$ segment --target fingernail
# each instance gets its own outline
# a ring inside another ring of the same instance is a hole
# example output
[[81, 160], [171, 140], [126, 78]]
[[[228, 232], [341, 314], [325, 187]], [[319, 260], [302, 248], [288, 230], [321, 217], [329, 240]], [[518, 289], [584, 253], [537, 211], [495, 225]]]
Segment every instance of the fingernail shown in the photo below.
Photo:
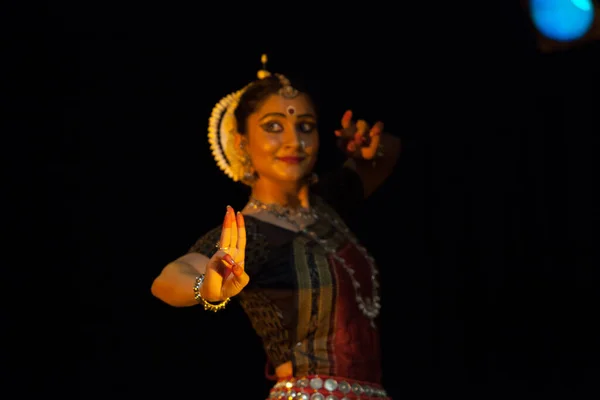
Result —
[[237, 265], [233, 258], [229, 254], [225, 254], [227, 255], [223, 256], [223, 260], [225, 260], [225, 261], [233, 266], [233, 265]]

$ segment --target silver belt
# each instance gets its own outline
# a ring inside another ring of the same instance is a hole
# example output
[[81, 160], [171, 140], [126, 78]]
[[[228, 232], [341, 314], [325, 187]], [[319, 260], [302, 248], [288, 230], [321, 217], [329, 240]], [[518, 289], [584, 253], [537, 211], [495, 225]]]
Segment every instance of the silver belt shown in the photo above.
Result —
[[379, 386], [356, 382], [352, 380], [340, 380], [329, 377], [323, 377], [315, 376], [297, 379], [293, 378], [290, 379], [278, 381], [271, 390], [270, 395], [270, 399], [285, 399], [292, 398], [295, 400], [324, 400], [377, 399], [386, 398], [387, 394], [384, 389]]

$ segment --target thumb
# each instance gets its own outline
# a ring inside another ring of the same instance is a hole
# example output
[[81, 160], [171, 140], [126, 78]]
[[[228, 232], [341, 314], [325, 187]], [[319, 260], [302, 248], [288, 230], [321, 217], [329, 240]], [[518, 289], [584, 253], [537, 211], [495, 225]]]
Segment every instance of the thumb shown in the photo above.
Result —
[[[250, 279], [246, 272], [242, 270], [240, 273], [238, 269], [239, 276], [234, 272], [224, 285], [222, 289], [222, 298], [230, 298], [235, 296], [239, 294], [249, 282]], [[233, 268], [237, 270], [238, 266]]]
[[235, 286], [239, 285], [240, 289], [247, 285], [249, 281], [249, 277], [247, 273], [245, 271], [243, 267], [243, 261], [242, 263], [238, 263], [234, 264], [232, 268], [234, 284], [237, 285]]
[[243, 289], [248, 283], [250, 279], [243, 267], [243, 262], [237, 263], [233, 262], [231, 269], [231, 274], [229, 278], [225, 283], [222, 289], [222, 293], [223, 297], [232, 297], [240, 293]]

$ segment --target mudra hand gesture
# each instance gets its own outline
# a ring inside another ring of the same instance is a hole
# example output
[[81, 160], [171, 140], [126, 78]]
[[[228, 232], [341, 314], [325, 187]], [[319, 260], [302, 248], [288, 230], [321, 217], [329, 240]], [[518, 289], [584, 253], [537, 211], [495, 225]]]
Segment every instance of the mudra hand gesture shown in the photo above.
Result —
[[380, 137], [383, 130], [383, 123], [379, 121], [375, 123], [372, 127], [365, 120], [359, 120], [355, 122], [352, 120], [353, 112], [349, 110], [344, 113], [341, 121], [342, 129], [336, 130], [335, 135], [340, 139], [339, 143], [343, 150], [352, 157], [361, 159], [370, 160], [374, 159], [377, 155], [380, 142]]
[[227, 211], [223, 223], [220, 240], [217, 244], [218, 250], [210, 259], [206, 267], [205, 278], [200, 289], [200, 293], [203, 298], [208, 301], [221, 301], [234, 296], [238, 294], [249, 283], [249, 277], [244, 269], [246, 238], [246, 233], [243, 215], [239, 212], [236, 214], [231, 206], [227, 206]]

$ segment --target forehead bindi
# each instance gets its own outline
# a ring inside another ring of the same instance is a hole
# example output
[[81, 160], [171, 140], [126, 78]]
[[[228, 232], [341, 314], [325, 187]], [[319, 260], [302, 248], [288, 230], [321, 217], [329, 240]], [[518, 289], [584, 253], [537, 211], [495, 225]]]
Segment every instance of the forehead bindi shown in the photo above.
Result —
[[305, 115], [314, 116], [315, 114], [312, 105], [305, 96], [301, 95], [293, 99], [286, 99], [278, 95], [273, 95], [263, 104], [258, 111], [258, 117], [260, 118], [265, 115], [275, 113], [285, 116], [301, 116]]

